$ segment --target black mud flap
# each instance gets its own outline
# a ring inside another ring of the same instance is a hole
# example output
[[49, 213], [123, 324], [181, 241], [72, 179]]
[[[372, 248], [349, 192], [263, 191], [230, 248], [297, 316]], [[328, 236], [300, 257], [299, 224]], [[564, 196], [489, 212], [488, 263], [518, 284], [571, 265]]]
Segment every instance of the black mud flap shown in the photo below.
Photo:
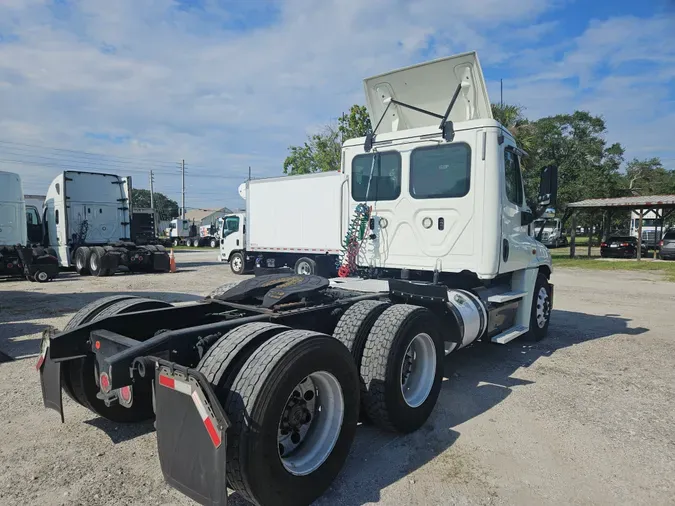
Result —
[[64, 418], [62, 401], [61, 378], [60, 363], [52, 360], [49, 352], [50, 334], [50, 329], [46, 329], [43, 333], [41, 345], [41, 349], [36, 368], [39, 372], [44, 406], [47, 408], [53, 409], [59, 413], [63, 424]]
[[207, 506], [225, 506], [227, 502], [226, 455], [226, 432], [229, 422], [209, 383], [203, 375], [195, 370], [182, 367], [172, 363], [156, 359], [154, 390], [155, 394], [156, 428], [160, 464], [165, 480], [172, 486], [200, 504]]

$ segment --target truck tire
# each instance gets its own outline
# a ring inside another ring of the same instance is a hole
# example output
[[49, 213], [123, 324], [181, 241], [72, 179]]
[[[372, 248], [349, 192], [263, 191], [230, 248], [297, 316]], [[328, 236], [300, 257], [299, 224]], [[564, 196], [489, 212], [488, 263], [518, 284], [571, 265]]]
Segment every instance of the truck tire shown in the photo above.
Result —
[[310, 504], [328, 488], [341, 469], [348, 455], [356, 430], [359, 401], [358, 375], [350, 352], [333, 337], [310, 331], [288, 330], [268, 340], [255, 351], [236, 375], [224, 406], [232, 425], [228, 428], [227, 473], [228, 484], [246, 499], [260, 506], [302, 506]]
[[230, 257], [229, 263], [232, 271], [235, 275], [240, 275], [244, 274], [245, 270], [245, 259], [243, 253], [239, 252], [234, 252]]
[[295, 264], [294, 269], [296, 274], [309, 275], [315, 275], [317, 271], [317, 267], [316, 263], [313, 259], [306, 257], [300, 257]]
[[[372, 328], [376, 321], [380, 316], [390, 305], [389, 303], [375, 300], [364, 300], [352, 305], [340, 318], [332, 335], [345, 345], [352, 355], [358, 371], [360, 371], [365, 343]], [[360, 376], [360, 380], [362, 395], [362, 401], [365, 391], [365, 385], [363, 380]], [[361, 407], [361, 417], [367, 419], [365, 408]]]
[[89, 261], [89, 272], [94, 276], [98, 277], [102, 277], [110, 275], [109, 270], [103, 267], [103, 257], [106, 253], [103, 247], [96, 246], [91, 248], [90, 252]]
[[234, 379], [250, 356], [265, 342], [276, 335], [291, 329], [286, 326], [265, 322], [253, 322], [236, 328], [221, 337], [202, 357], [197, 368], [214, 387], [214, 392], [225, 400]]
[[[101, 311], [107, 307], [117, 302], [137, 297], [129, 295], [115, 295], [98, 299], [82, 307], [70, 320], [63, 329], [64, 333], [77, 327], [88, 323]], [[71, 361], [61, 363], [62, 386], [67, 395], [73, 400], [79, 403], [74, 394], [70, 382], [70, 376], [69, 369]]]
[[180, 243], [178, 239], [176, 238], [177, 239], [173, 239], [172, 243], [173, 247], [175, 247], [179, 246]]
[[552, 308], [551, 299], [551, 289], [548, 280], [544, 274], [539, 273], [536, 279], [531, 310], [530, 321], [530, 329], [524, 337], [529, 341], [540, 341], [546, 336], [550, 321], [550, 316]]
[[211, 248], [216, 248], [218, 246], [218, 242], [215, 238], [211, 238], [209, 244]]
[[41, 270], [37, 270], [34, 274], [33, 276], [34, 280], [40, 283], [44, 283], [48, 282], [51, 278], [47, 272]]
[[[75, 401], [102, 417], [118, 423], [129, 423], [138, 422], [152, 418], [154, 414], [152, 403], [152, 393], [150, 384], [146, 382], [139, 382], [134, 384], [134, 403], [129, 409], [115, 403], [109, 407], [95, 395], [99, 392], [95, 376], [95, 356], [92, 352], [84, 358], [68, 361], [67, 374], [69, 386]], [[97, 321], [109, 316], [143, 310], [171, 306], [171, 304], [161, 301], [135, 297], [130, 299], [117, 301], [104, 308], [91, 318], [90, 322]]]
[[91, 250], [87, 247], [83, 246], [78, 248], [75, 253], [75, 257], [74, 260], [76, 272], [80, 275], [89, 275], [89, 258], [91, 254]]
[[383, 429], [405, 433], [415, 431], [425, 423], [435, 406], [442, 385], [444, 348], [438, 320], [428, 308], [404, 304], [397, 304], [386, 309], [376, 321], [366, 341], [360, 371], [364, 383], [363, 404], [368, 418]]

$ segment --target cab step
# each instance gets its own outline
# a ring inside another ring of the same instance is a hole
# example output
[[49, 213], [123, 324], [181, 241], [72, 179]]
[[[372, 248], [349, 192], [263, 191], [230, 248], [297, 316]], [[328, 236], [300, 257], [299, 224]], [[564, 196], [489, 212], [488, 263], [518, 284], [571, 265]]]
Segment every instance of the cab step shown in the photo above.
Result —
[[524, 334], [529, 330], [527, 326], [521, 325], [516, 325], [497, 335], [491, 338], [492, 343], [505, 344]]
[[523, 298], [527, 293], [526, 291], [511, 291], [489, 296], [488, 298], [488, 302], [497, 303], [504, 303]]

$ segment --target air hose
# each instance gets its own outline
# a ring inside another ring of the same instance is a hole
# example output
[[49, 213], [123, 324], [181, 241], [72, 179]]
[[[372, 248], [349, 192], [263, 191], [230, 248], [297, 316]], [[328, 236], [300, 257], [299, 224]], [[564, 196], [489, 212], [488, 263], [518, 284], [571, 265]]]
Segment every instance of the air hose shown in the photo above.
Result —
[[358, 254], [360, 249], [360, 245], [363, 239], [370, 215], [370, 207], [364, 203], [360, 203], [356, 207], [351, 221], [349, 225], [342, 244], [342, 251], [339, 257], [338, 266], [338, 277], [347, 277], [356, 271]]

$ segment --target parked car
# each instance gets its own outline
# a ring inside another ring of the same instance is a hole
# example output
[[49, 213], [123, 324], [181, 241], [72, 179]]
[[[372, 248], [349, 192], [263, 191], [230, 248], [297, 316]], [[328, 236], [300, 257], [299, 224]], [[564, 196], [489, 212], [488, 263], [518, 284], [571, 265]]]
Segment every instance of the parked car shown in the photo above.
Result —
[[[611, 257], [634, 258], [637, 258], [638, 240], [636, 237], [626, 236], [610, 236], [606, 242], [601, 242], [601, 258]], [[642, 257], [646, 256], [648, 253], [648, 249], [646, 245], [642, 243]]]
[[660, 258], [664, 260], [675, 260], [675, 229], [671, 229], [665, 234], [663, 238], [660, 242]]

